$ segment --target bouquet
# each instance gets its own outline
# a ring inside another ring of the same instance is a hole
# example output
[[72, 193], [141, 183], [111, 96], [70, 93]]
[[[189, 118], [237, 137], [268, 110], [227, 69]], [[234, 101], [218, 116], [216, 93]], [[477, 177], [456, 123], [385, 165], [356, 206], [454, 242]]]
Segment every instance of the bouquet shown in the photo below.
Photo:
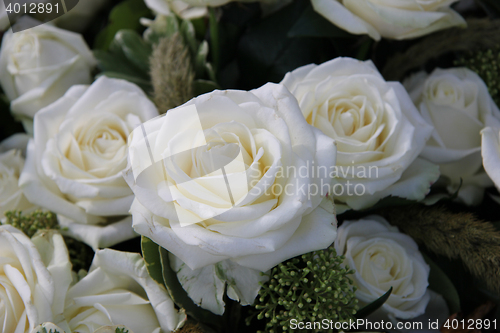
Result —
[[0, 0], [0, 333], [85, 333], [384, 332], [479, 332], [500, 331], [500, 65], [500, 5], [494, 0]]

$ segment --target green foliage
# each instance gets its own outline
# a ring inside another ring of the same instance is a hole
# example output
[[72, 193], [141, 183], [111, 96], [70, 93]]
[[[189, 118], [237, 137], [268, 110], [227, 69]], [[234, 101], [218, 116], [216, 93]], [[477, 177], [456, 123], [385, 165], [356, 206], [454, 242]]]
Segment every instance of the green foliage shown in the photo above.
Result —
[[422, 253], [424, 258], [426, 262], [430, 268], [430, 272], [428, 280], [430, 289], [435, 291], [442, 295], [446, 302], [448, 306], [450, 313], [455, 313], [459, 312], [461, 308], [460, 303], [460, 299], [457, 291], [455, 287], [452, 282], [443, 270], [426, 255]]
[[124, 328], [116, 328], [115, 331], [115, 333], [129, 333], [129, 330]]
[[299, 67], [313, 63], [319, 64], [340, 55], [344, 56], [351, 55], [353, 43], [360, 37], [354, 37], [339, 29], [313, 10], [309, 1], [295, 1], [286, 7], [263, 18], [251, 21], [238, 42], [238, 48], [237, 61], [240, 73], [238, 83], [245, 89], [256, 88], [268, 82], [280, 82], [286, 73]]
[[[257, 319], [266, 321], [266, 332], [275, 333], [289, 330], [289, 320], [294, 319], [301, 321], [313, 321], [328, 318], [339, 322], [353, 319], [357, 311], [358, 300], [354, 297], [355, 287], [352, 286], [352, 280], [347, 276], [355, 272], [347, 267], [341, 267], [344, 256], [337, 256], [335, 249], [331, 247], [324, 250], [312, 252], [289, 260], [278, 265], [271, 270], [271, 281], [263, 284], [256, 301], [255, 308], [258, 312]], [[246, 321], [249, 325], [252, 317], [248, 317]]]
[[215, 315], [209, 311], [202, 308], [195, 304], [188, 295], [186, 291], [182, 287], [177, 277], [177, 274], [172, 270], [168, 256], [169, 252], [161, 247], [145, 236], [142, 236], [141, 241], [142, 254], [149, 274], [156, 282], [165, 286], [171, 298], [175, 304], [181, 308], [185, 309], [186, 313], [199, 322], [202, 322], [216, 327], [221, 324], [220, 317]]
[[371, 314], [381, 307], [388, 299], [390, 296], [392, 292], [393, 288], [391, 287], [386, 293], [374, 301], [372, 303], [368, 304], [357, 312], [355, 317], [358, 318], [364, 318]]
[[36, 210], [36, 211], [28, 214], [24, 214], [20, 211], [9, 211], [5, 213], [6, 219], [5, 224], [9, 224], [22, 231], [30, 238], [39, 230], [59, 229], [59, 227], [56, 214], [47, 211]]
[[456, 66], [465, 66], [478, 74], [483, 80], [487, 86], [490, 94], [497, 105], [500, 106], [500, 45], [498, 47], [491, 49], [472, 52], [459, 58], [455, 63]]
[[288, 32], [288, 37], [328, 37], [341, 38], [352, 37], [354, 36], [336, 26], [315, 11], [312, 6], [308, 6], [296, 22]]
[[109, 16], [109, 24], [104, 29], [100, 31], [95, 40], [94, 48], [104, 50], [108, 49], [109, 46], [113, 40], [116, 33], [120, 30], [125, 29], [129, 29], [141, 32], [144, 28], [139, 21], [143, 17], [151, 17], [151, 12], [145, 4], [143, 0], [127, 0], [122, 2], [121, 2], [112, 9]]
[[149, 73], [149, 58], [152, 52], [152, 48], [150, 44], [142, 39], [138, 33], [132, 30], [119, 30], [116, 34], [107, 51], [101, 50], [95, 50], [94, 54], [98, 62], [98, 68], [102, 71], [101, 75], [103, 75], [114, 78], [118, 78], [127, 80], [136, 84], [147, 93], [150, 93], [152, 89]]
[[13, 116], [10, 111], [10, 103], [6, 96], [2, 94], [0, 97], [0, 141], [16, 133], [24, 131], [21, 122], [15, 120]]
[[70, 237], [65, 236], [64, 240], [68, 249], [70, 260], [72, 264], [72, 270], [78, 273], [81, 269], [87, 271], [91, 264], [94, 257], [94, 251], [90, 247], [85, 244]]
[[143, 236], [141, 238], [141, 248], [143, 257], [150, 277], [158, 283], [164, 285], [162, 264], [160, 255], [159, 246], [147, 237]]
[[500, 2], [497, 0], [478, 0], [478, 4], [482, 6], [488, 15], [493, 18], [497, 18], [500, 17]]

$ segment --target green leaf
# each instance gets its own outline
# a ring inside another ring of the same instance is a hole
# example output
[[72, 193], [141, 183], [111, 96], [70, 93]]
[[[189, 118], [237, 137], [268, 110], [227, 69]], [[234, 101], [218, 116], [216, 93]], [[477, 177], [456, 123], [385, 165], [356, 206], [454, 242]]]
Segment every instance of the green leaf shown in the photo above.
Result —
[[195, 56], [196, 55], [198, 50], [198, 46], [193, 25], [192, 24], [189, 20], [182, 20], [180, 27], [180, 31], [183, 37], [186, 44], [189, 48], [191, 53], [191, 55]]
[[359, 319], [364, 318], [371, 314], [380, 308], [387, 300], [391, 294], [393, 289], [392, 286], [387, 292], [376, 300], [362, 308], [356, 313], [355, 317]]
[[332, 50], [331, 43], [327, 43], [321, 38], [288, 38], [288, 33], [308, 5], [308, 1], [295, 1], [286, 7], [258, 21], [247, 29], [240, 39], [238, 45], [238, 65], [240, 72], [240, 78], [239, 85], [246, 90], [258, 87], [268, 82], [280, 82], [286, 73], [304, 65], [312, 63], [321, 63], [332, 58]]
[[496, 18], [500, 17], [500, 2], [497, 0], [480, 0], [479, 3], [484, 9], [488, 15], [494, 18]]
[[147, 73], [141, 70], [131, 63], [122, 53], [113, 53], [106, 51], [98, 50], [94, 50], [94, 55], [97, 60], [99, 69], [104, 72], [111, 72], [122, 73], [129, 76], [141, 78], [145, 80], [149, 80]]
[[215, 82], [207, 80], [203, 80], [199, 79], [200, 80], [195, 80], [193, 84], [194, 93], [195, 97], [203, 94], [208, 93], [220, 88]]
[[150, 239], [142, 235], [141, 240], [141, 245], [142, 255], [146, 264], [146, 267], [151, 278], [160, 284], [164, 285], [162, 264], [160, 254], [160, 246], [155, 243]]
[[221, 325], [221, 317], [214, 314], [200, 307], [193, 302], [181, 285], [177, 277], [177, 275], [171, 267], [169, 257], [169, 252], [160, 246], [160, 254], [162, 265], [164, 283], [169, 293], [171, 298], [177, 306], [185, 309], [187, 314], [188, 314], [198, 321], [218, 327]]
[[216, 16], [215, 9], [210, 7], [209, 14], [210, 32], [210, 36], [212, 55], [212, 59], [214, 64], [215, 70], [219, 69], [220, 61], [220, 42], [219, 25]]
[[460, 311], [460, 299], [457, 291], [454, 285], [445, 273], [441, 269], [438, 265], [431, 260], [428, 256], [423, 253], [422, 254], [426, 262], [430, 266], [429, 283], [429, 288], [434, 291], [442, 295], [446, 302], [451, 314], [456, 313]]
[[341, 29], [330, 22], [315, 11], [310, 4], [304, 11], [300, 18], [296, 22], [288, 32], [288, 37], [322, 37], [345, 38], [354, 37], [354, 36]]
[[136, 32], [132, 30], [121, 30], [117, 32], [112, 43], [119, 47], [122, 51], [126, 58], [144, 73], [147, 75], [149, 71], [149, 59], [152, 53], [152, 48], [150, 44], [144, 41], [140, 35]]
[[139, 21], [143, 17], [151, 17], [152, 13], [142, 0], [126, 0], [121, 2], [112, 9], [109, 18], [109, 23], [96, 37], [94, 45], [94, 48], [106, 50], [109, 46], [114, 38], [115, 34], [120, 30], [125, 29], [132, 29], [141, 32], [144, 28]]
[[209, 50], [208, 42], [207, 41], [203, 41], [200, 45], [197, 52], [195, 59], [195, 67], [196, 77], [202, 77], [206, 69], [207, 59], [208, 54]]

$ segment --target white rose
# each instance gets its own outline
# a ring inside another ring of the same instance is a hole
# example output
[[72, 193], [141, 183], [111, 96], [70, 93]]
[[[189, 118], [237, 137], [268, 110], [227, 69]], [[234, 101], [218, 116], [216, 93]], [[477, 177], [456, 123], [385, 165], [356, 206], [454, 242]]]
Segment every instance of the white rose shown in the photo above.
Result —
[[134, 128], [143, 122], [158, 115], [157, 109], [139, 87], [126, 81], [101, 77], [90, 86], [74, 86], [60, 99], [37, 113], [34, 122], [35, 134], [28, 146], [27, 160], [20, 179], [20, 184], [27, 198], [34, 203], [58, 214], [59, 223], [67, 228], [66, 233], [88, 244], [94, 248], [107, 247], [136, 236], [131, 227], [131, 218], [128, 214], [134, 195], [121, 175], [127, 164], [127, 138]]
[[36, 326], [44, 322], [58, 320], [63, 311], [65, 296], [72, 279], [69, 257], [63, 238], [56, 232], [47, 232], [38, 234], [31, 240], [19, 230], [9, 225], [1, 225], [0, 231], [0, 331], [7, 333], [29, 333]]
[[430, 268], [425, 262], [414, 240], [410, 237], [399, 232], [397, 228], [390, 225], [386, 220], [379, 216], [370, 216], [358, 221], [345, 221], [338, 229], [338, 236], [334, 246], [338, 254], [345, 256], [345, 264], [356, 271], [353, 277], [354, 284], [357, 288], [356, 297], [361, 301], [367, 303], [372, 302], [383, 295], [392, 287], [392, 293], [382, 307], [384, 311], [400, 319], [409, 319], [423, 314], [430, 299], [430, 295], [427, 289]]
[[486, 172], [493, 181], [498, 190], [500, 187], [500, 127], [496, 128], [487, 127], [481, 131], [482, 139], [482, 143], [481, 148], [483, 164], [484, 168]]
[[372, 38], [379, 41], [382, 37], [399, 40], [419, 37], [440, 30], [456, 26], [466, 27], [466, 22], [460, 15], [448, 6], [457, 0], [400, 0], [396, 1], [390, 0], [312, 0], [313, 9], [337, 26], [353, 34], [367, 34]]
[[243, 266], [264, 271], [289, 258], [328, 246], [336, 237], [336, 223], [332, 208], [329, 212], [319, 206], [326, 194], [321, 191], [321, 184], [329, 185], [331, 179], [325, 174], [312, 176], [312, 167], [335, 165], [335, 142], [305, 122], [295, 98], [281, 85], [268, 84], [254, 91], [217, 91], [197, 97], [179, 108], [168, 111], [166, 115], [144, 124], [143, 128], [134, 131], [129, 147], [130, 167], [124, 176], [137, 197], [131, 208], [134, 229], [168, 250], [193, 270], [229, 259]]
[[177, 311], [165, 288], [154, 281], [149, 275], [142, 257], [136, 253], [128, 253], [107, 249], [97, 251], [89, 273], [68, 290], [64, 312], [65, 321], [56, 324], [67, 332], [92, 333], [103, 326], [112, 325], [125, 325], [135, 332], [146, 333], [167, 333], [179, 329], [184, 323], [186, 317], [183, 311]]
[[73, 31], [78, 32], [82, 32], [90, 26], [95, 15], [103, 8], [110, 3], [110, 0], [80, 0], [75, 7], [63, 15], [57, 18], [55, 22], [59, 27]]
[[446, 70], [436, 69], [429, 76], [423, 71], [406, 80], [405, 84], [413, 100], [424, 118], [435, 127], [431, 138], [422, 152], [421, 156], [432, 162], [440, 165], [441, 174], [446, 177], [449, 193], [455, 193], [462, 178], [463, 184], [457, 196], [467, 204], [479, 204], [482, 200], [484, 188], [492, 185], [491, 181], [482, 168], [480, 131], [487, 125], [500, 126], [500, 111], [490, 96], [486, 86], [477, 74], [465, 68], [451, 68]]
[[431, 183], [438, 178], [439, 172], [436, 166], [416, 158], [423, 148], [433, 129], [421, 117], [402, 85], [396, 82], [386, 82], [371, 61], [363, 62], [348, 58], [338, 58], [317, 66], [313, 64], [301, 67], [287, 74], [281, 83], [289, 89], [298, 100], [304, 116], [308, 123], [318, 128], [337, 142], [337, 166], [327, 171], [337, 177], [338, 184], [334, 185], [331, 193], [337, 201], [346, 204], [337, 206], [339, 213], [348, 208], [361, 209], [369, 207], [380, 199], [390, 195], [416, 200], [422, 200], [428, 191]]
[[25, 151], [27, 142], [27, 136], [17, 134], [19, 135], [14, 135], [0, 143], [0, 220], [4, 218], [7, 211], [21, 211], [30, 209], [36, 207], [27, 200], [18, 184], [19, 181], [19, 177], [24, 166], [25, 160], [23, 156], [23, 151]]
[[[91, 72], [95, 64], [95, 60], [91, 52], [81, 35], [57, 28], [47, 24], [43, 24], [14, 34], [11, 29], [4, 35], [0, 53], [0, 83], [5, 93], [11, 102], [11, 110], [15, 116], [21, 119], [27, 131], [32, 133], [32, 120], [36, 112], [60, 98], [74, 84], [88, 84], [92, 82]], [[29, 23], [30, 18], [24, 17], [20, 20]]]
[[275, 5], [281, 2], [289, 3], [289, 0], [181, 0], [145, 0], [146, 5], [155, 12], [162, 15], [168, 15], [172, 12], [185, 19], [192, 19], [202, 17], [208, 14], [208, 7], [218, 7], [226, 4], [230, 2], [259, 2], [263, 5]]
[[208, 14], [208, 10], [206, 6], [193, 6], [184, 1], [176, 0], [145, 0], [146, 5], [152, 10], [158, 14], [168, 16], [173, 12], [182, 18], [188, 20], [206, 16]]

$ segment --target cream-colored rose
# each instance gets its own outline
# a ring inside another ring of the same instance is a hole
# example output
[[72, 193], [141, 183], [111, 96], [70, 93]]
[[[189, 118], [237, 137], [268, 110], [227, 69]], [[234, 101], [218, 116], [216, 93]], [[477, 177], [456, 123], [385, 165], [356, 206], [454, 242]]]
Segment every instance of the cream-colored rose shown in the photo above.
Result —
[[482, 138], [482, 142], [481, 149], [483, 165], [486, 172], [493, 181], [497, 189], [500, 189], [500, 127], [496, 128], [487, 127], [481, 131]]
[[64, 305], [65, 296], [72, 279], [68, 252], [63, 239], [60, 234], [53, 232], [39, 233], [31, 240], [19, 230], [9, 225], [0, 225], [0, 331], [7, 333], [29, 333], [36, 326], [44, 322], [60, 320]]
[[379, 216], [370, 216], [358, 221], [345, 221], [338, 229], [338, 236], [334, 246], [338, 254], [345, 256], [345, 264], [355, 270], [353, 278], [354, 284], [357, 288], [356, 297], [361, 301], [367, 303], [372, 302], [383, 295], [392, 287], [392, 292], [387, 301], [383, 304], [382, 309], [389, 314], [401, 319], [408, 319], [416, 317], [424, 313], [430, 298], [428, 288], [429, 267], [425, 262], [414, 240], [410, 237], [399, 232], [397, 228], [390, 225], [386, 220]]
[[20, 184], [26, 196], [31, 202], [58, 214], [59, 223], [65, 228], [64, 232], [86, 243], [94, 248], [107, 247], [136, 236], [131, 227], [131, 218], [128, 214], [134, 195], [123, 178], [122, 173], [127, 164], [127, 139], [132, 130], [145, 121], [158, 115], [157, 109], [139, 87], [126, 81], [101, 77], [90, 86], [73, 86], [62, 98], [40, 111], [35, 117], [35, 138], [29, 142], [26, 163], [20, 179]]
[[486, 126], [495, 126], [500, 127], [500, 111], [490, 96], [486, 86], [479, 76], [467, 68], [452, 68], [450, 69], [436, 69], [429, 75], [423, 72], [418, 73], [406, 80], [405, 85], [420, 112], [426, 121], [432, 124], [434, 128], [431, 138], [422, 152], [421, 156], [434, 163], [439, 164], [442, 176], [446, 177], [446, 183], [450, 193], [456, 192], [462, 178], [462, 186], [457, 196], [468, 205], [479, 204], [482, 200], [485, 187], [492, 186], [491, 181], [482, 168], [481, 147], [481, 130]]
[[312, 0], [313, 9], [337, 26], [353, 34], [367, 34], [372, 38], [379, 41], [381, 37], [393, 39], [406, 39], [419, 37], [440, 30], [456, 26], [466, 27], [466, 22], [459, 14], [449, 7], [456, 0], [340, 0]]
[[234, 263], [261, 271], [266, 271], [280, 262], [300, 254], [327, 247], [336, 237], [336, 223], [332, 208], [329, 212], [320, 205], [327, 194], [321, 192], [321, 184], [329, 185], [331, 180], [327, 174], [313, 174], [313, 167], [335, 165], [335, 142], [307, 123], [301, 113], [295, 98], [282, 85], [268, 84], [254, 91], [217, 91], [197, 97], [181, 107], [168, 111], [165, 116], [150, 121], [134, 132], [129, 144], [130, 165], [125, 177], [137, 197], [131, 208], [134, 229], [168, 250], [193, 270], [229, 259]]
[[226, 4], [230, 2], [259, 2], [264, 6], [269, 6], [268, 10], [271, 11], [276, 7], [280, 7], [280, 3], [289, 3], [289, 0], [145, 0], [146, 5], [155, 12], [162, 15], [168, 15], [173, 12], [183, 19], [192, 19], [202, 17], [208, 15], [208, 7], [218, 7]]
[[[5, 93], [11, 102], [11, 110], [15, 116], [22, 120], [27, 132], [32, 132], [32, 120], [36, 112], [60, 98], [74, 84], [88, 84], [92, 82], [91, 72], [95, 64], [95, 60], [90, 50], [81, 35], [57, 28], [48, 24], [43, 24], [14, 34], [10, 29], [3, 37], [0, 55], [0, 83]], [[24, 16], [17, 24], [29, 23], [30, 18]]]
[[206, 6], [193, 6], [188, 3], [184, 1], [176, 0], [144, 0], [147, 6], [158, 14], [168, 16], [173, 12], [182, 18], [187, 20], [202, 17], [208, 15], [208, 10]]
[[149, 275], [142, 257], [136, 253], [128, 253], [107, 249], [97, 251], [89, 273], [68, 290], [64, 312], [65, 320], [56, 324], [67, 332], [92, 333], [103, 326], [114, 325], [125, 325], [134, 332], [147, 333], [167, 333], [172, 332], [182, 327], [186, 319], [184, 312], [176, 310], [173, 302], [170, 298], [166, 289], [153, 280]]
[[27, 142], [27, 136], [23, 135], [14, 135], [0, 143], [0, 220], [4, 219], [6, 211], [21, 211], [30, 209], [36, 207], [30, 203], [24, 195], [18, 184], [20, 175], [23, 168], [25, 160], [22, 152], [25, 151]]
[[416, 158], [422, 150], [431, 133], [432, 129], [420, 115], [402, 85], [396, 82], [386, 82], [371, 61], [363, 62], [349, 58], [337, 58], [317, 66], [313, 64], [301, 67], [287, 74], [281, 83], [289, 89], [299, 102], [303, 115], [307, 122], [337, 141], [337, 165], [328, 169], [328, 173], [337, 178], [330, 194], [341, 204], [337, 205], [338, 214], [350, 208], [363, 209], [371, 206], [381, 199], [391, 195], [416, 200], [422, 200], [429, 190], [430, 184], [438, 178], [439, 174], [437, 166]]

